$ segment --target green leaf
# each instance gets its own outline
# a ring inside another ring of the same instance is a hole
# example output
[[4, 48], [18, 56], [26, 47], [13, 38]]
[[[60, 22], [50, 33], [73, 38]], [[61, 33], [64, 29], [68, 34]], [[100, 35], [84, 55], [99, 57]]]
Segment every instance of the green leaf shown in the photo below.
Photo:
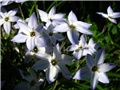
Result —
[[117, 26], [118, 26], [119, 29], [120, 27], [120, 21]]
[[117, 28], [118, 27], [114, 26], [111, 31], [113, 35], [114, 34], [117, 34]]

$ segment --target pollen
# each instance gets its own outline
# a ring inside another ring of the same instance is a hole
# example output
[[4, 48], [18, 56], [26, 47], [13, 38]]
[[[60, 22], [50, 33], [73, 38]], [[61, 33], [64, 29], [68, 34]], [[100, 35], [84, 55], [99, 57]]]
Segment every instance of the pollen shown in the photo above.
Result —
[[70, 28], [73, 30], [75, 30], [75, 26], [72, 24], [71, 23]]
[[6, 23], [9, 19], [9, 17], [6, 17], [5, 19]]
[[92, 69], [93, 72], [95, 72], [99, 69], [98, 68], [97, 66], [93, 66]]
[[30, 31], [30, 36], [33, 37], [35, 36], [35, 32], [33, 30], [31, 33]]
[[37, 53], [38, 52], [38, 48], [35, 46], [33, 50], [32, 51], [32, 52]]
[[57, 62], [54, 58], [51, 62], [51, 63], [54, 67], [57, 63]]

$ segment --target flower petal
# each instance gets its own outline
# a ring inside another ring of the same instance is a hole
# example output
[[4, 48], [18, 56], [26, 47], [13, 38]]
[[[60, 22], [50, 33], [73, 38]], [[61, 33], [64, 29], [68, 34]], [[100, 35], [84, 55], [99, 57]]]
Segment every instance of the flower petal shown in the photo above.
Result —
[[28, 26], [32, 29], [37, 27], [38, 23], [37, 24], [37, 19], [35, 13], [33, 11], [33, 13], [30, 17], [28, 22]]
[[89, 54], [87, 54], [86, 58], [86, 62], [87, 66], [91, 69], [95, 64], [95, 60], [94, 60], [93, 56], [92, 56]]
[[74, 45], [78, 43], [79, 33], [79, 32], [73, 30], [69, 30], [68, 32], [67, 30], [67, 36], [69, 40], [71, 43], [72, 44]]
[[73, 51], [77, 50], [79, 46], [77, 45], [70, 45], [72, 46], [68, 46], [66, 50], [69, 51]]
[[65, 78], [69, 80], [70, 78], [71, 80], [71, 76], [72, 77], [70, 73], [66, 67], [66, 66], [61, 63], [58, 63], [60, 71], [62, 72], [62, 74]]
[[48, 17], [52, 19], [53, 19], [53, 17], [56, 11], [56, 7], [54, 5], [49, 12]]
[[109, 18], [108, 18], [111, 22], [117, 24], [117, 21], [115, 19]]
[[55, 14], [53, 18], [54, 19], [61, 19], [66, 15], [64, 14]]
[[62, 54], [61, 57], [61, 61], [59, 61], [65, 64], [67, 64], [71, 63], [74, 58], [68, 55]]
[[6, 33], [9, 34], [10, 34], [11, 25], [10, 22], [5, 22], [3, 25], [4, 28]]
[[91, 28], [89, 27], [93, 24], [89, 24], [85, 22], [79, 21], [76, 22], [76, 23], [81, 26], [82, 26], [86, 28]]
[[51, 42], [55, 45], [56, 43], [56, 38], [51, 36], [50, 37]]
[[74, 76], [73, 79], [82, 80], [83, 80], [90, 77], [91, 75], [91, 73], [88, 67], [86, 67], [88, 66], [84, 67], [78, 70]]
[[9, 16], [13, 16], [17, 13], [18, 9], [12, 9], [14, 10], [10, 10], [8, 13]]
[[16, 16], [11, 16], [10, 18], [9, 16], [9, 21], [11, 22], [15, 22], [20, 18]]
[[107, 9], [108, 16], [112, 14], [113, 14], [113, 11], [110, 5]]
[[120, 16], [120, 12], [116, 12], [112, 14], [111, 17], [114, 18], [119, 18]]
[[0, 26], [4, 23], [4, 19], [2, 18], [0, 18]]
[[46, 73], [46, 78], [48, 82], [49, 83], [54, 82], [56, 79], [59, 71], [56, 67], [51, 65], [47, 70]]
[[53, 48], [53, 54], [55, 55], [55, 59], [56, 57], [59, 61], [61, 58], [61, 52], [59, 44], [56, 44]]
[[96, 62], [96, 66], [98, 64], [102, 64], [104, 62], [105, 56], [105, 49], [100, 49], [96, 54], [95, 60]]
[[101, 72], [105, 72], [109, 71], [114, 68], [116, 67], [116, 65], [112, 63], [105, 63], [103, 64], [99, 64], [98, 67], [98, 71]]
[[81, 35], [79, 43], [79, 47], [80, 46], [84, 47], [86, 43], [87, 39], [86, 41], [86, 35], [82, 34], [84, 35]]
[[94, 33], [87, 28], [79, 25], [77, 25], [75, 29], [80, 32], [84, 34], [89, 34], [90, 35]]
[[77, 17], [76, 16], [73, 12], [74, 11], [71, 11], [68, 16], [69, 25], [70, 24], [71, 24], [76, 21], [77, 21]]
[[32, 30], [31, 29], [27, 24], [20, 21], [18, 21], [17, 24], [21, 29], [23, 33], [28, 34], [26, 35], [30, 35], [30, 33]]
[[38, 70], [43, 70], [49, 67], [49, 63], [48, 60], [39, 60], [41, 61], [37, 61], [32, 67], [33, 69]]
[[109, 83], [109, 80], [106, 74], [106, 73], [101, 72], [101, 73], [98, 74], [99, 78], [98, 80], [103, 83]]
[[46, 12], [38, 9], [39, 14], [42, 21], [47, 22], [48, 18], [48, 16]]
[[35, 38], [35, 44], [41, 47], [46, 47], [46, 42], [44, 37], [39, 37], [41, 38]]
[[54, 36], [57, 40], [63, 40], [64, 38], [65, 37], [61, 34], [55, 33]]
[[29, 37], [28, 37], [26, 41], [26, 43], [28, 50], [31, 50], [29, 51], [33, 50], [34, 46], [35, 48], [35, 38]]
[[99, 79], [98, 74], [99, 73], [92, 73], [91, 78], [90, 85], [91, 83], [91, 89], [94, 90], [96, 87], [98, 83], [98, 77]]
[[27, 36], [20, 33], [18, 34], [17, 35], [13, 37], [11, 41], [14, 42], [16, 42], [21, 43], [26, 42]]
[[70, 30], [67, 23], [63, 23], [57, 26], [53, 29], [55, 33], [56, 32], [68, 32], [66, 31]]
[[103, 16], [101, 17], [108, 18], [108, 15], [104, 13], [100, 12], [98, 12], [96, 13]]
[[75, 52], [77, 51], [73, 52], [73, 54], [78, 60], [81, 59], [82, 55], [83, 57], [83, 50], [78, 50], [80, 51]]

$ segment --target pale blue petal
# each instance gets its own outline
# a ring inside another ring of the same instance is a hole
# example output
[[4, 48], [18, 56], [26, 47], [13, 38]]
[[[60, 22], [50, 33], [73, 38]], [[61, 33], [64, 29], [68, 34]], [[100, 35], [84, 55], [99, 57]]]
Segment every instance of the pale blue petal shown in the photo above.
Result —
[[0, 18], [0, 26], [4, 23], [4, 19], [2, 18]]
[[84, 67], [78, 70], [74, 76], [73, 79], [82, 80], [83, 80], [90, 77], [91, 75], [90, 69], [86, 66], [87, 67]]
[[97, 12], [97, 14], [98, 14], [105, 18], [108, 18], [108, 15], [104, 13], [101, 12]]
[[26, 35], [30, 35], [30, 33], [32, 30], [31, 29], [27, 24], [20, 21], [18, 21], [17, 24], [21, 29], [23, 33], [28, 34]]
[[67, 36], [69, 40], [71, 43], [72, 44], [74, 45], [78, 43], [79, 33], [79, 32], [73, 30], [69, 30], [68, 32], [67, 30]]
[[14, 90], [30, 90], [30, 84], [28, 82], [24, 81], [21, 82], [15, 86]]
[[100, 49], [96, 54], [95, 60], [96, 62], [96, 66], [98, 64], [102, 64], [104, 62], [105, 58], [105, 49]]
[[5, 22], [3, 25], [4, 28], [6, 33], [9, 35], [10, 33], [11, 26], [10, 22]]
[[59, 61], [61, 58], [61, 50], [59, 44], [56, 44], [53, 48], [53, 54], [55, 55], [55, 59], [56, 57]]
[[90, 35], [94, 33], [87, 28], [79, 25], [78, 26], [77, 25], [75, 29], [80, 32], [84, 34], [89, 34]]
[[47, 70], [46, 73], [46, 78], [49, 84], [50, 83], [51, 83], [55, 81], [57, 77], [59, 71], [56, 67], [51, 65]]
[[98, 74], [99, 78], [98, 81], [102, 82], [103, 83], [109, 83], [109, 80], [106, 74], [106, 73], [101, 72], [101, 73]]
[[66, 15], [64, 14], [55, 14], [53, 18], [54, 19], [61, 19]]
[[117, 24], [117, 21], [115, 19], [109, 18], [108, 18], [111, 22]]
[[20, 18], [16, 16], [11, 16], [10, 18], [9, 16], [9, 21], [11, 22], [15, 22]]
[[111, 17], [114, 18], [119, 18], [120, 16], [120, 12], [116, 12], [112, 14]]
[[62, 54], [61, 57], [61, 61], [59, 61], [65, 64], [68, 64], [72, 62], [74, 58], [68, 55]]
[[83, 57], [83, 50], [79, 50], [79, 51], [76, 52], [76, 50], [73, 54], [78, 60], [81, 59], [82, 55]]
[[33, 69], [38, 70], [43, 70], [49, 67], [49, 61], [47, 60], [40, 60], [36, 62], [32, 67]]
[[48, 18], [48, 16], [46, 12], [38, 9], [40, 17], [42, 21], [47, 22]]
[[69, 80], [70, 79], [72, 78], [71, 74], [64, 64], [62, 63], [58, 63], [60, 71], [65, 78]]
[[51, 43], [52, 42], [55, 46], [56, 42], [56, 38], [52, 36], [50, 36]]
[[14, 10], [10, 10], [8, 13], [9, 16], [13, 16], [17, 13], [18, 9], [12, 9]]
[[41, 38], [36, 38], [35, 41], [36, 45], [40, 46], [41, 47], [46, 47], [46, 42], [44, 37], [39, 37]]
[[63, 40], [64, 38], [65, 37], [61, 34], [56, 33], [54, 34], [54, 38], [56, 38], [58, 40]]
[[31, 50], [29, 51], [33, 50], [34, 46], [35, 48], [35, 38], [29, 37], [28, 39], [27, 37], [26, 43], [28, 50]]
[[99, 79], [98, 73], [92, 73], [90, 82], [91, 86], [91, 89], [94, 90], [95, 90], [96, 87], [98, 83], [98, 77]]
[[114, 14], [113, 13], [113, 11], [110, 5], [107, 9], [107, 11], [108, 15]]
[[68, 16], [69, 25], [70, 24], [71, 24], [76, 21], [77, 21], [77, 17], [76, 16], [73, 12], [74, 11], [71, 11]]
[[75, 24], [82, 26], [86, 28], [91, 28], [89, 27], [93, 24], [89, 24], [85, 22], [79, 21], [78, 21], [74, 23], [77, 23]]
[[27, 36], [23, 34], [20, 33], [18, 34], [17, 35], [13, 37], [11, 41], [14, 42], [22, 43], [26, 42], [26, 40], [28, 36]]
[[98, 67], [98, 71], [101, 72], [105, 72], [109, 71], [114, 68], [116, 67], [116, 65], [112, 63], [105, 63], [103, 64], [99, 64]]
[[48, 17], [52, 19], [53, 19], [53, 17], [56, 11], [56, 7], [54, 5], [49, 12]]
[[56, 32], [67, 32], [69, 29], [70, 31], [70, 29], [67, 23], [63, 23], [57, 26], [53, 29], [55, 33]]
[[87, 40], [86, 39], [86, 35], [82, 34], [80, 38], [79, 45], [80, 46], [84, 47], [85, 45]]
[[69, 51], [73, 51], [77, 50], [79, 46], [77, 45], [70, 45], [72, 46], [68, 46], [66, 50]]
[[87, 66], [91, 69], [95, 64], [95, 60], [94, 60], [93, 56], [92, 56], [89, 54], [87, 54], [86, 58], [86, 62]]
[[37, 27], [38, 23], [37, 24], [37, 19], [35, 13], [33, 11], [33, 13], [30, 17], [28, 22], [28, 26], [32, 29], [36, 27]]

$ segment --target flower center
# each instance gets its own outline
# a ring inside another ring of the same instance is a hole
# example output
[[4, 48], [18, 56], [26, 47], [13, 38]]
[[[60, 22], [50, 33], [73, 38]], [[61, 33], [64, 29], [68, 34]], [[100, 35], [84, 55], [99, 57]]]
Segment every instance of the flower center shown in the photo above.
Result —
[[75, 30], [75, 26], [72, 24], [71, 23], [70, 28], [73, 30]]
[[53, 21], [50, 17], [50, 21], [52, 22]]
[[33, 50], [32, 51], [32, 52], [37, 53], [38, 52], [38, 48], [35, 46]]
[[54, 58], [51, 62], [51, 63], [54, 67], [57, 63], [57, 62]]
[[33, 30], [31, 33], [30, 31], [30, 36], [33, 37], [35, 36], [35, 32]]
[[98, 70], [98, 67], [97, 66], [93, 66], [92, 69], [93, 73], [94, 72]]
[[78, 49], [79, 50], [83, 48], [82, 46], [79, 46]]
[[9, 19], [9, 17], [5, 17], [5, 18], [6, 23]]
[[52, 36], [54, 34], [51, 32], [50, 31], [49, 36]]

